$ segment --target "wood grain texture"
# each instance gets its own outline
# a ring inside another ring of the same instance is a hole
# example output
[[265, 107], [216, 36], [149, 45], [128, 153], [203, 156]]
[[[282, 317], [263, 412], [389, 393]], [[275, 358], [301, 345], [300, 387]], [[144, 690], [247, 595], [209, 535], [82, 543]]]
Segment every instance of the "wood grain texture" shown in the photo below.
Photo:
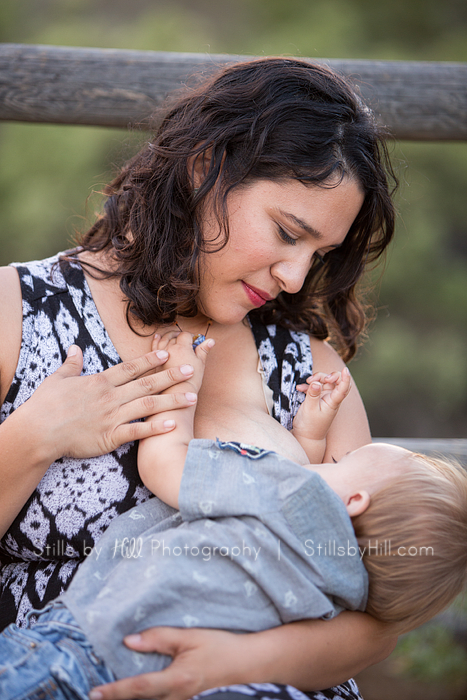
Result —
[[[199, 78], [227, 64], [251, 58], [246, 56], [196, 54], [7, 44], [0, 46], [0, 120], [97, 125], [125, 128], [136, 123], [147, 127], [149, 115], [163, 103], [168, 93], [185, 84], [194, 84]], [[313, 59], [314, 63], [324, 63], [352, 79], [369, 105], [373, 108], [382, 124], [386, 125], [396, 138], [414, 140], [467, 140], [467, 64], [421, 62]]]

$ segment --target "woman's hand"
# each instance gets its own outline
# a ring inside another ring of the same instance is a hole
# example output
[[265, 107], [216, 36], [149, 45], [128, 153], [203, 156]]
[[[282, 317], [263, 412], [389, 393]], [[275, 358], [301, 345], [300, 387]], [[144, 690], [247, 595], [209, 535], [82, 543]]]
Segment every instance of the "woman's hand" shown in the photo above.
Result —
[[[174, 657], [172, 663], [162, 671], [127, 678], [95, 688], [90, 694], [91, 700], [131, 700], [135, 698], [156, 698], [160, 700], [185, 700], [202, 691], [210, 688], [247, 681], [249, 664], [247, 645], [249, 639], [258, 635], [240, 635], [224, 631], [207, 629], [183, 629], [164, 627], [147, 629], [139, 635], [131, 635], [125, 638], [125, 645], [139, 652], [156, 652]], [[257, 679], [254, 667], [250, 679]], [[244, 667], [245, 677], [242, 681], [242, 666]]]
[[[153, 372], [165, 363], [168, 356], [166, 351], [152, 352], [130, 361], [119, 364], [96, 375], [81, 376], [83, 361], [81, 350], [76, 346], [71, 346], [67, 359], [61, 367], [44, 381], [31, 396], [0, 425], [0, 537], [5, 533], [51, 464], [64, 455], [84, 459], [108, 453], [127, 442], [165, 433], [174, 428], [174, 422], [157, 417], [160, 412], [192, 405], [196, 402], [196, 395], [186, 392], [158, 395], [164, 390], [191, 377], [194, 369], [189, 365]], [[145, 422], [133, 422], [149, 416]]]
[[[100, 373], [86, 376], [80, 376], [83, 364], [82, 352], [77, 346], [72, 345], [64, 364], [41, 384], [28, 402], [22, 405], [16, 412], [30, 410], [33, 403], [40, 411], [35, 420], [38, 440], [54, 446], [49, 456], [50, 462], [62, 456], [89, 458], [108, 453], [127, 442], [166, 432], [172, 429], [157, 418], [159, 412], [192, 405], [196, 399], [183, 393], [159, 395], [163, 391], [192, 376], [194, 370], [189, 364], [154, 373], [168, 359], [168, 353], [164, 350], [149, 353], [133, 360], [121, 363]], [[151, 420], [143, 422], [133, 422], [149, 416], [154, 416]]]
[[135, 698], [166, 700], [185, 700], [204, 690], [234, 684], [267, 682], [292, 685], [304, 691], [316, 690], [337, 685], [367, 667], [382, 660], [391, 653], [397, 640], [390, 627], [364, 613], [354, 612], [343, 612], [331, 621], [311, 620], [295, 622], [262, 632], [247, 634], [241, 634], [209, 629], [152, 628], [125, 638], [126, 646], [138, 652], [156, 652], [174, 657], [172, 663], [162, 671], [123, 679], [94, 689], [90, 695], [93, 700], [131, 700]]

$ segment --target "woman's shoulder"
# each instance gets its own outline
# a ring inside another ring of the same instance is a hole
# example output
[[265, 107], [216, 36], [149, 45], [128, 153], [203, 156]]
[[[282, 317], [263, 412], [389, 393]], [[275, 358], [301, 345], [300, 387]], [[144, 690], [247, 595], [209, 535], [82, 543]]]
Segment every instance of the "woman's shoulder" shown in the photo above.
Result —
[[320, 340], [310, 335], [309, 340], [310, 347], [313, 358], [313, 372], [324, 372], [341, 371], [345, 365], [342, 359], [336, 351], [328, 342]]
[[21, 303], [21, 289], [19, 276], [17, 271], [14, 267], [9, 266], [5, 267], [0, 267], [0, 321], [3, 321], [4, 317], [11, 311], [11, 307], [18, 303], [18, 299]]
[[[11, 263], [8, 269], [16, 270], [19, 278], [23, 300], [33, 301], [52, 294], [65, 290], [67, 286], [63, 274], [64, 264], [68, 267], [72, 264], [62, 260], [63, 253], [59, 253], [48, 258], [26, 262], [17, 262]], [[74, 265], [80, 267], [78, 263]]]
[[43, 308], [43, 299], [61, 293], [67, 287], [61, 272], [59, 264], [61, 253], [42, 260], [35, 260], [24, 263], [15, 262], [8, 266], [0, 267], [0, 406], [2, 405], [15, 374], [20, 356], [23, 332], [23, 301], [28, 305], [32, 314], [35, 308]]
[[13, 266], [4, 266], [0, 268], [0, 290], [2, 294], [2, 298], [0, 298], [0, 303], [4, 301], [3, 296], [4, 294], [8, 294], [10, 290], [16, 286], [19, 292], [19, 278], [17, 272]]
[[0, 405], [2, 404], [14, 375], [20, 351], [22, 332], [22, 297], [19, 276], [14, 267], [0, 267]]

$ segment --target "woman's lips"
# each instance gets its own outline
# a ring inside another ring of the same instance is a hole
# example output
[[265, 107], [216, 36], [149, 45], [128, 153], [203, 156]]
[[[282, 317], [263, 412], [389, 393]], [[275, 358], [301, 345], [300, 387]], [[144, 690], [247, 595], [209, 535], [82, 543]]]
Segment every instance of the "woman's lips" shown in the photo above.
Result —
[[245, 291], [250, 301], [254, 306], [259, 307], [263, 306], [266, 302], [273, 299], [270, 295], [262, 290], [257, 289], [249, 285], [242, 281]]

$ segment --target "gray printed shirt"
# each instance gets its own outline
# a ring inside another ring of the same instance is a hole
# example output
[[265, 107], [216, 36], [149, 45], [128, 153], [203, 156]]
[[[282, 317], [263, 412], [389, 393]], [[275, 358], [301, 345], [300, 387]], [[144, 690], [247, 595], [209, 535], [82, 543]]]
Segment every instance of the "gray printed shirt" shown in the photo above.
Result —
[[170, 664], [170, 657], [154, 654], [142, 654], [129, 650], [122, 642], [124, 636], [153, 626], [200, 627], [225, 629], [237, 632], [255, 632], [305, 618], [332, 618], [343, 609], [364, 610], [367, 598], [367, 573], [360, 559], [354, 531], [343, 503], [319, 475], [277, 454], [235, 443], [222, 443], [209, 440], [193, 440], [189, 445], [179, 497], [179, 513], [155, 497], [121, 515], [112, 522], [77, 573], [63, 599], [97, 651], [118, 678], [161, 669]]

